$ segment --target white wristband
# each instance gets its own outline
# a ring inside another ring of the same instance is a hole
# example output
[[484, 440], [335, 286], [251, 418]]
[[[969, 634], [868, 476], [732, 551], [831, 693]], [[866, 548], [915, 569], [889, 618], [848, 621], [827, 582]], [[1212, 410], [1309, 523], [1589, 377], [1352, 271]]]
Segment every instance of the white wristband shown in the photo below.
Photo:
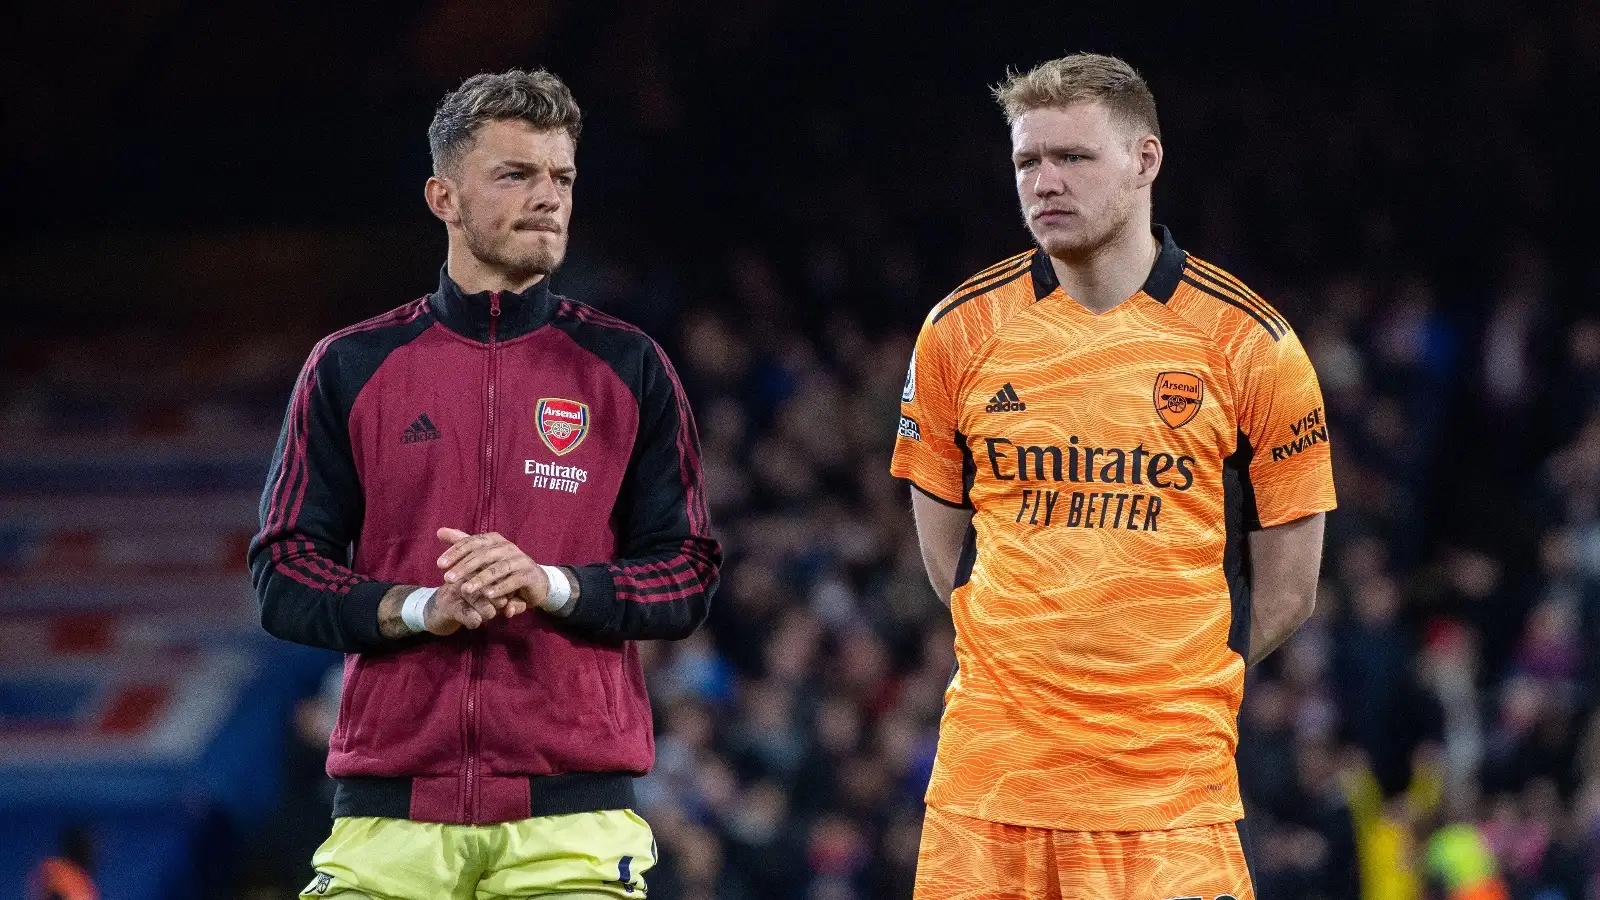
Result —
[[419, 633], [427, 630], [425, 625], [424, 610], [426, 603], [431, 599], [438, 589], [431, 587], [423, 587], [412, 591], [403, 602], [401, 613], [402, 620], [411, 632]]
[[564, 571], [557, 567], [546, 565], [540, 565], [549, 580], [549, 589], [546, 597], [541, 606], [546, 612], [555, 613], [564, 608], [570, 600], [572, 595], [572, 589], [570, 581]]

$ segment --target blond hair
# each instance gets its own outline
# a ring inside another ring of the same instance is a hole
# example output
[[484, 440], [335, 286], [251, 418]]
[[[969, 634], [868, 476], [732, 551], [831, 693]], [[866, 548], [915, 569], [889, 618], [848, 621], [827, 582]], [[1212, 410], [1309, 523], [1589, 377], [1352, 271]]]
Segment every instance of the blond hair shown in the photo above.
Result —
[[1005, 81], [993, 88], [993, 95], [1003, 109], [1009, 124], [1028, 111], [1044, 108], [1058, 108], [1082, 102], [1101, 102], [1115, 117], [1160, 139], [1160, 130], [1154, 97], [1142, 76], [1128, 63], [1116, 57], [1081, 52], [1041, 63], [1025, 73], [1009, 71]]
[[503, 73], [480, 73], [469, 78], [441, 100], [428, 132], [435, 174], [450, 170], [470, 148], [479, 128], [489, 121], [520, 120], [542, 129], [562, 129], [577, 143], [581, 129], [581, 112], [568, 87], [555, 75], [541, 68], [530, 72], [515, 68]]

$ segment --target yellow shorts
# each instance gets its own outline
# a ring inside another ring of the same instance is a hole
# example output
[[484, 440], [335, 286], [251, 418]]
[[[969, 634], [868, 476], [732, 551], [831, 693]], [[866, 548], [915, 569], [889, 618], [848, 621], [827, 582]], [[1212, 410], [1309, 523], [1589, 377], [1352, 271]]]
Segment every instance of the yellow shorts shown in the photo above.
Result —
[[644, 873], [656, 863], [656, 847], [649, 825], [631, 810], [608, 810], [533, 818], [484, 826], [438, 824], [388, 818], [350, 817], [335, 819], [331, 836], [313, 856], [316, 878], [299, 894], [303, 900], [342, 897], [346, 900], [515, 900], [532, 897], [585, 897], [644, 898]]

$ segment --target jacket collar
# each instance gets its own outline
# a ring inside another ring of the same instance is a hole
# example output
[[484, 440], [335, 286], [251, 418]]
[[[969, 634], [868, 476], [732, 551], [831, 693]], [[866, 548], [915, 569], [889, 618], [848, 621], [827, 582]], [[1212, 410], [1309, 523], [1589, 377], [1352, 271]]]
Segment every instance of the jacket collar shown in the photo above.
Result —
[[501, 291], [466, 294], [449, 276], [446, 268], [441, 268], [439, 288], [430, 297], [430, 304], [441, 323], [463, 337], [485, 343], [489, 341], [494, 295], [498, 294], [499, 315], [495, 335], [497, 341], [509, 340], [530, 332], [552, 321], [559, 299], [549, 289], [550, 276], [522, 292]]

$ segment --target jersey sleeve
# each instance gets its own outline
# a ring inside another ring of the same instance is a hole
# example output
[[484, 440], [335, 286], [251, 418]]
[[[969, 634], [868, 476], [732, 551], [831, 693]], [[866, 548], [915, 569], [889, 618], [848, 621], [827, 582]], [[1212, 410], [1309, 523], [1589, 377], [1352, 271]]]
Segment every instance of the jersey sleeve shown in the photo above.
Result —
[[295, 385], [260, 504], [261, 529], [249, 546], [247, 557], [265, 631], [285, 640], [348, 653], [366, 652], [405, 645], [382, 637], [378, 625], [378, 611], [383, 595], [393, 586], [353, 571], [347, 566], [351, 546], [362, 529], [363, 494], [350, 443], [347, 405], [338, 399], [338, 355], [322, 343], [313, 352]]
[[646, 353], [640, 397], [640, 422], [634, 455], [625, 477], [624, 498], [615, 517], [622, 527], [618, 560], [575, 568], [580, 589], [574, 610], [557, 624], [573, 634], [600, 642], [685, 638], [704, 622], [718, 583], [722, 554], [718, 541], [712, 536], [701, 471], [699, 439], [690, 407], [678, 376], [662, 349], [651, 340]]
[[923, 326], [912, 355], [903, 391], [897, 435], [890, 473], [911, 483], [926, 494], [953, 506], [970, 507], [965, 467], [966, 455], [959, 430], [959, 390], [961, 358], [956, 345], [958, 330], [953, 322], [936, 323], [931, 313]]
[[1321, 392], [1312, 364], [1296, 335], [1291, 331], [1275, 342], [1262, 335], [1243, 372], [1242, 399], [1239, 410], [1240, 428], [1252, 451], [1249, 474], [1261, 527], [1269, 527], [1330, 510], [1336, 507], [1327, 419]]

